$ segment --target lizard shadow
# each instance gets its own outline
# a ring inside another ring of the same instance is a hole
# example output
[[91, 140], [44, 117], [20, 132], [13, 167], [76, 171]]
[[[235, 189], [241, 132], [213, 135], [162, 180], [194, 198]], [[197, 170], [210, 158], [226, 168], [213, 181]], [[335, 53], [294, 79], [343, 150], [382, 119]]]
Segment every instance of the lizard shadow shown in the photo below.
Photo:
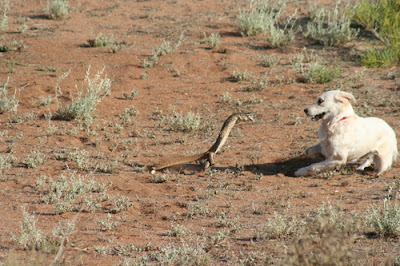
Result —
[[294, 173], [298, 168], [304, 167], [316, 162], [321, 161], [321, 158], [311, 158], [304, 156], [293, 157], [295, 158], [285, 159], [280, 159], [272, 163], [259, 164], [255, 164], [245, 165], [244, 170], [252, 172], [256, 174], [269, 175], [273, 175], [282, 174], [291, 177], [295, 177]]

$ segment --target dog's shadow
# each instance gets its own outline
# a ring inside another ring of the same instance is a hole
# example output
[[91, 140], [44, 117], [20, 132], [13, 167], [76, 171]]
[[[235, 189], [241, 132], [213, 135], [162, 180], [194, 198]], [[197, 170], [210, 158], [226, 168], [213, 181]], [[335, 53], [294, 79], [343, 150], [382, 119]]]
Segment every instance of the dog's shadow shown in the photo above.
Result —
[[[300, 156], [288, 159], [280, 159], [276, 161], [271, 163], [259, 164], [253, 164], [243, 165], [239, 167], [220, 167], [215, 165], [211, 168], [221, 171], [224, 171], [228, 169], [235, 170], [235, 169], [239, 171], [242, 170], [251, 172], [255, 174], [269, 175], [273, 175], [282, 174], [291, 177], [295, 177], [294, 172], [298, 169], [309, 165], [316, 162], [323, 160], [323, 158], [311, 158], [304, 156]], [[169, 170], [181, 172], [186, 172], [186, 175], [195, 174], [193, 173], [204, 171], [202, 164], [191, 163], [186, 164], [178, 165], [167, 168]], [[159, 172], [165, 171], [164, 169]], [[135, 166], [139, 166], [136, 163]]]
[[[305, 156], [298, 156], [298, 157], [287, 159], [281, 159], [271, 163], [259, 164], [251, 164], [238, 166], [222, 167], [214, 165], [212, 168], [219, 171], [224, 171], [228, 169], [240, 171], [242, 170], [251, 172], [255, 174], [269, 175], [273, 175], [282, 174], [291, 177], [295, 177], [294, 172], [298, 169], [309, 165], [316, 162], [324, 160], [320, 158], [309, 158]], [[185, 165], [175, 166], [169, 169], [181, 171], [184, 170], [193, 171], [193, 173], [197, 172], [201, 172], [203, 169], [201, 164], [183, 164]]]
[[281, 159], [271, 163], [261, 164], [250, 164], [244, 166], [244, 170], [252, 172], [256, 174], [269, 175], [273, 175], [282, 174], [291, 177], [295, 177], [294, 173], [298, 169], [309, 165], [316, 162], [321, 161], [321, 158], [311, 158], [304, 156], [299, 156], [294, 158], [286, 159]]

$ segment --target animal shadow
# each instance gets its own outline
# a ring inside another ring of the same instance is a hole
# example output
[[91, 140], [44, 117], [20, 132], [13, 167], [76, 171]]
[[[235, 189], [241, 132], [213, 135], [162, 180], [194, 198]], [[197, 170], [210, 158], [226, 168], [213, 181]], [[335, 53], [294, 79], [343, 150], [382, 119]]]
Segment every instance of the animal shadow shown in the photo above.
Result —
[[295, 177], [294, 172], [298, 169], [309, 165], [316, 162], [322, 160], [318, 158], [309, 158], [305, 156], [299, 156], [294, 158], [286, 159], [281, 159], [276, 161], [272, 163], [261, 164], [257, 164], [245, 165], [245, 170], [250, 171], [257, 174], [267, 175], [271, 175], [282, 174], [286, 176]]

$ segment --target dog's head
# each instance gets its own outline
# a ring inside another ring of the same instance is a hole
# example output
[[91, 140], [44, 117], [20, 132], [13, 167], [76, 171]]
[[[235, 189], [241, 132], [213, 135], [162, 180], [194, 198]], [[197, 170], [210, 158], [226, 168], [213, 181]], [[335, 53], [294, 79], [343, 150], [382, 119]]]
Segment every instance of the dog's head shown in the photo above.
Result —
[[319, 96], [317, 102], [307, 107], [304, 111], [307, 116], [311, 116], [313, 121], [317, 121], [321, 119], [325, 122], [333, 121], [333, 120], [337, 119], [339, 120], [347, 116], [350, 116], [354, 114], [354, 111], [352, 107], [350, 102], [356, 103], [356, 101], [353, 95], [349, 93], [336, 90], [326, 92]]

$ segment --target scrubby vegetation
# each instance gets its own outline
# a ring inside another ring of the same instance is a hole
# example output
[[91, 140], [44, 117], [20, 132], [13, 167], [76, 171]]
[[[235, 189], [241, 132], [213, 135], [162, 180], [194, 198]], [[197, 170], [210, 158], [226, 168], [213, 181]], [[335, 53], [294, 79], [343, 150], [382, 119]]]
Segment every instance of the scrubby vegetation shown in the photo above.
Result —
[[[71, 103], [62, 105], [60, 104], [55, 117], [56, 119], [69, 120], [80, 119], [91, 120], [93, 113], [96, 109], [96, 105], [106, 96], [110, 95], [111, 91], [111, 80], [106, 76], [103, 78], [101, 77], [104, 71], [104, 69], [100, 71], [92, 78], [90, 76], [90, 66], [87, 71], [85, 77], [84, 82], [80, 87], [76, 86], [77, 90], [77, 94], [75, 99], [73, 99]], [[63, 93], [61, 90], [57, 90], [58, 96]]]
[[367, 53], [362, 56], [361, 61], [364, 66], [373, 68], [382, 67], [386, 67], [398, 64], [400, 60], [400, 2], [393, 0], [375, 1], [363, 0], [358, 3], [354, 9], [353, 20], [372, 33], [383, 45], [383, 47], [372, 47]]
[[[382, 117], [398, 132], [400, 127], [399, 18], [399, 2], [394, 0], [341, 2], [335, 1], [314, 2], [311, 6], [299, 1], [270, 0], [238, 1], [195, 1], [45, 0], [36, 5], [32, 2], [0, 0], [0, 119], [0, 204], [2, 211], [0, 222], [0, 265], [11, 265], [355, 265], [399, 265], [400, 209], [400, 171], [397, 163], [381, 177], [373, 177], [372, 166], [359, 173], [355, 163], [310, 177], [293, 178], [294, 171], [314, 161], [304, 156], [304, 150], [316, 142], [318, 125], [308, 120], [303, 111], [322, 91], [337, 89], [352, 92], [358, 100], [353, 109], [360, 115]], [[155, 164], [183, 156], [204, 153], [215, 141], [226, 118], [236, 112], [254, 112], [255, 123], [236, 123], [223, 147], [215, 156], [215, 164], [204, 172], [200, 162], [178, 165], [151, 175], [148, 170]]]

